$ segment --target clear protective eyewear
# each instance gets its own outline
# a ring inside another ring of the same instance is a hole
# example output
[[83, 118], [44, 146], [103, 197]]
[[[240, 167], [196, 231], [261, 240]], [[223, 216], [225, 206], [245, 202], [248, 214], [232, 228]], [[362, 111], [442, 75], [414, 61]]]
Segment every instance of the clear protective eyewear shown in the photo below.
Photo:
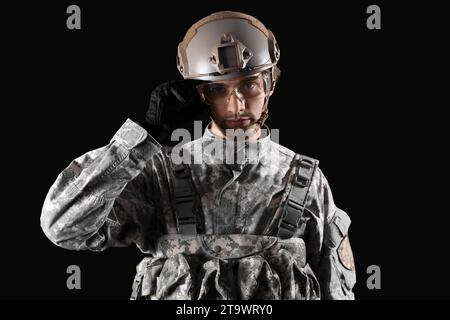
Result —
[[248, 77], [243, 78], [237, 82], [237, 84], [230, 86], [222, 82], [217, 82], [203, 83], [197, 86], [197, 89], [201, 97], [202, 101], [209, 105], [224, 106], [228, 105], [232, 94], [234, 93], [239, 100], [241, 101], [257, 97], [263, 94], [266, 96], [269, 94], [269, 87], [268, 83], [270, 74], [264, 72]]

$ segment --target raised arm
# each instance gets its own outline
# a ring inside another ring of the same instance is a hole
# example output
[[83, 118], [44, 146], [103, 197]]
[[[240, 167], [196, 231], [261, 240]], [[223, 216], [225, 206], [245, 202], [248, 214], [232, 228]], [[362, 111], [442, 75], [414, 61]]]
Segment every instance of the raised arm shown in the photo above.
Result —
[[151, 168], [152, 158], [161, 150], [161, 146], [139, 125], [128, 119], [113, 137], [107, 146], [91, 151], [76, 159], [59, 175], [47, 194], [41, 213], [41, 227], [48, 238], [57, 245], [72, 250], [83, 250], [88, 249], [100, 252], [110, 246], [125, 246], [134, 242], [144, 251], [152, 251], [151, 244], [145, 237], [153, 233], [141, 228], [158, 228], [155, 224], [155, 210], [152, 199], [152, 173]]

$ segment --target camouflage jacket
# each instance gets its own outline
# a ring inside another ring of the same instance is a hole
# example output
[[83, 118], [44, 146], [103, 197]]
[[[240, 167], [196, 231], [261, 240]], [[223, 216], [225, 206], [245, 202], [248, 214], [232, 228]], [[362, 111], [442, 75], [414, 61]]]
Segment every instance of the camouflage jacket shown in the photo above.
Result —
[[[195, 248], [198, 243], [207, 244], [212, 234], [217, 236], [231, 248], [246, 249], [241, 245], [233, 245], [234, 235], [249, 235], [245, 240], [267, 250], [252, 255], [244, 254], [242, 259], [199, 258], [200, 254], [188, 255], [180, 249], [176, 254], [168, 255], [167, 236], [178, 234], [177, 217], [174, 211], [170, 168], [173, 160], [145, 129], [128, 119], [114, 136], [108, 145], [89, 152], [76, 159], [59, 175], [49, 191], [44, 203], [41, 216], [41, 227], [48, 238], [57, 245], [67, 249], [101, 251], [109, 247], [136, 244], [142, 252], [149, 255], [138, 267], [139, 296], [160, 299], [189, 299], [194, 298], [239, 299], [261, 298], [276, 299], [354, 299], [352, 289], [356, 280], [353, 258], [347, 234], [350, 221], [347, 215], [335, 206], [327, 180], [319, 168], [315, 170], [306, 202], [305, 216], [307, 220], [306, 228], [295, 233], [292, 239], [280, 241], [272, 234], [267, 234], [267, 228], [282, 200], [283, 192], [289, 183], [289, 173], [295, 153], [272, 141], [268, 135], [253, 143], [257, 151], [256, 161], [244, 161], [239, 164], [226, 164], [214, 154], [203, 151], [213, 142], [220, 140], [207, 129], [202, 137], [183, 146], [183, 159], [201, 157], [189, 165], [195, 192], [195, 212], [199, 236], [190, 239], [174, 238], [181, 247]], [[252, 235], [265, 235], [256, 240]]]

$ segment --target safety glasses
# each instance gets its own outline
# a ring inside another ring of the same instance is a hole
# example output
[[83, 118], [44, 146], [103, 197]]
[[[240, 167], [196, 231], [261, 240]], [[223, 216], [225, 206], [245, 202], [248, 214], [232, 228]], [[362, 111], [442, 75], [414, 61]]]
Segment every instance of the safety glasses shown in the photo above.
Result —
[[197, 90], [199, 93], [203, 102], [210, 105], [221, 106], [227, 106], [233, 92], [240, 101], [255, 98], [262, 95], [267, 95], [269, 90], [268, 81], [268, 74], [265, 72], [248, 77], [242, 78], [241, 80], [237, 80], [236, 84], [231, 86], [221, 82], [217, 82], [203, 83], [197, 86]]

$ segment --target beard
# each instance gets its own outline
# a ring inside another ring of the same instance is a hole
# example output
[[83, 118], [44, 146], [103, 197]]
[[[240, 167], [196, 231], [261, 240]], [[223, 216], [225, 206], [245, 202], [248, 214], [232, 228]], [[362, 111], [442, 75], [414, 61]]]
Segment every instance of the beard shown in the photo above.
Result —
[[[242, 115], [238, 118], [231, 118], [225, 119], [219, 122], [215, 122], [217, 126], [223, 135], [223, 136], [234, 139], [241, 140], [245, 140], [249, 139], [255, 135], [260, 127], [256, 120], [254, 116], [250, 115]], [[241, 118], [245, 120], [236, 120]]]

